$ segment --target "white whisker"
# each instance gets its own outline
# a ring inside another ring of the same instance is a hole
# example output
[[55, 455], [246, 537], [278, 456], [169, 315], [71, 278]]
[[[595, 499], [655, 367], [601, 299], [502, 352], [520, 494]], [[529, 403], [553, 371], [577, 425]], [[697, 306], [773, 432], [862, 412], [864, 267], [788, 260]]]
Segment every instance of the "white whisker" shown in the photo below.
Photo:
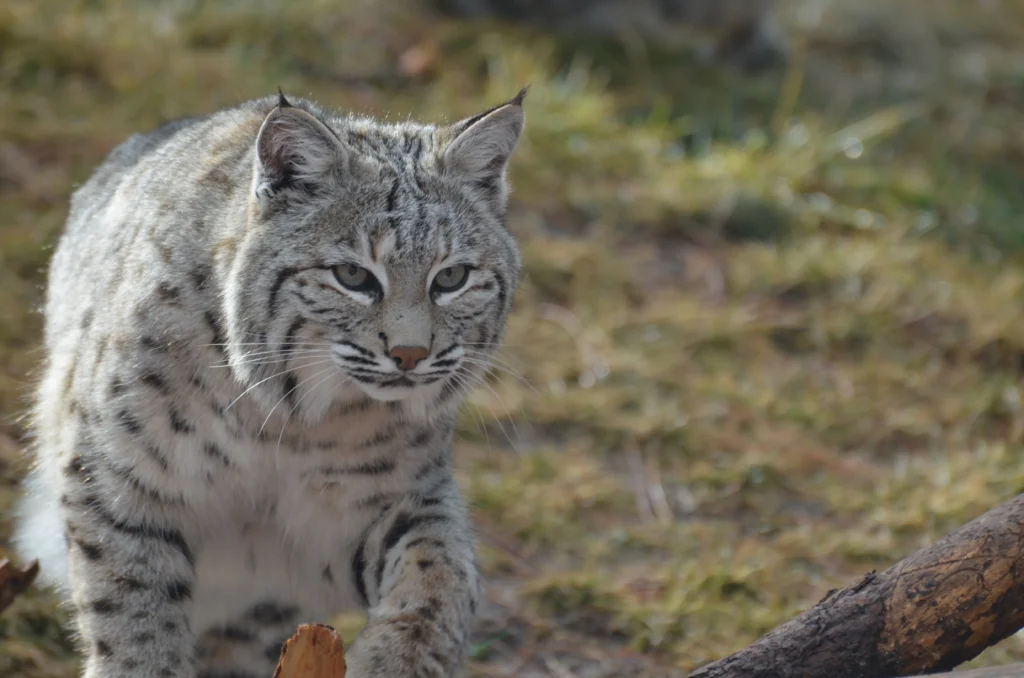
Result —
[[[259, 381], [249, 387], [237, 397], [225, 408], [225, 412], [227, 411], [244, 396], [257, 387], [265, 382], [293, 371], [290, 369], [286, 369], [274, 374]], [[304, 366], [305, 367], [321, 364], [326, 361], [320, 361]]]
[[[270, 350], [273, 345], [269, 341], [251, 342], [227, 342], [199, 344], [202, 347], [238, 347], [255, 346]], [[311, 342], [307, 340], [301, 340], [299, 343], [306, 346], [320, 346], [329, 347], [333, 345], [331, 342]]]
[[[488, 389], [505, 411], [505, 414], [508, 419], [517, 440], [521, 441], [522, 439], [507, 406], [497, 392], [481, 377], [471, 372], [467, 372], [462, 375], [476, 379], [475, 386], [482, 386]], [[507, 433], [499, 417], [490, 406], [485, 404], [485, 405], [490, 412], [495, 422], [499, 427], [507, 442], [515, 449], [517, 445]]]
[[[488, 450], [493, 450], [489, 437], [487, 427], [482, 415], [473, 407], [472, 412], [477, 423], [478, 430], [483, 434]], [[461, 391], [461, 396], [464, 398], [471, 391], [471, 386], [464, 381], [461, 375], [456, 372], [449, 375], [457, 385], [457, 392]]]
[[463, 350], [474, 355], [480, 355], [501, 360], [503, 364], [509, 365], [511, 367], [515, 367], [513, 361], [522, 362], [512, 356], [502, 356], [501, 353], [500, 348], [496, 347], [489, 351], [483, 351], [476, 348], [470, 347]]
[[297, 356], [291, 356], [286, 358], [270, 359], [243, 360], [233, 363], [215, 364], [208, 366], [212, 369], [222, 369], [234, 366], [257, 366], [277, 364], [290, 362], [298, 358], [330, 358], [333, 354], [328, 352], [318, 351], [319, 352], [304, 353]]
[[[284, 351], [277, 350], [259, 351], [254, 351], [250, 353], [244, 353], [239, 357], [244, 360], [257, 357], [282, 357], [288, 355], [304, 355], [310, 353], [331, 353], [330, 348], [303, 348]], [[231, 358], [227, 358], [223, 363], [229, 363]]]
[[[311, 376], [304, 379], [287, 391], [275, 404], [271, 409], [261, 426], [256, 435], [256, 439], [258, 440], [277, 407], [292, 393], [298, 389], [304, 384], [317, 377], [333, 369], [337, 369], [337, 365], [333, 365], [318, 372]], [[282, 423], [282, 431], [287, 424], [288, 418], [286, 417], [285, 422]]]
[[[334, 366], [334, 373], [329, 370], [325, 370], [317, 374], [329, 373], [306, 391], [296, 402], [286, 415], [285, 421], [281, 428], [278, 439], [275, 454], [280, 454], [280, 448], [283, 438], [283, 434], [292, 415], [297, 411], [300, 406], [301, 402], [321, 385], [337, 374], [341, 370]], [[348, 382], [350, 378], [346, 377], [342, 382], [343, 384]], [[304, 381], [304, 383], [315, 377], [315, 375]]]
[[461, 358], [466, 362], [475, 365], [480, 366], [488, 370], [492, 369], [507, 374], [520, 382], [538, 395], [541, 395], [537, 388], [529, 382], [526, 378], [519, 374], [504, 366], [492, 363], [482, 359], [474, 357], [465, 357]]
[[511, 361], [495, 354], [471, 349], [465, 350], [465, 355], [476, 358], [488, 361], [499, 367], [505, 368], [511, 373], [520, 378], [524, 378], [520, 372], [520, 368]]

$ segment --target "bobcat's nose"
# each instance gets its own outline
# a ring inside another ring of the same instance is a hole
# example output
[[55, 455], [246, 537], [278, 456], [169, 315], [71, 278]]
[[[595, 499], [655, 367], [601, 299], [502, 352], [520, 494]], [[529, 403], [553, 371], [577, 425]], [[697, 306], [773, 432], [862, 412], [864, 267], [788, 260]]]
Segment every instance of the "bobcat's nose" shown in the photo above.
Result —
[[428, 354], [428, 349], [424, 347], [414, 346], [397, 346], [390, 350], [389, 355], [396, 363], [401, 370], [406, 371], [414, 369]]

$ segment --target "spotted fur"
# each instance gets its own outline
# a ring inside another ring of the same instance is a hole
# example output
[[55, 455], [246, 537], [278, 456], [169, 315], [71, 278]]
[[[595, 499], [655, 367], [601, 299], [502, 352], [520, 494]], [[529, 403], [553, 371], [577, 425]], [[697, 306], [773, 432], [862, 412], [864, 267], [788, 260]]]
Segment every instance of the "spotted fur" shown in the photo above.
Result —
[[[46, 309], [46, 364], [35, 407], [36, 463], [28, 480], [17, 541], [23, 556], [42, 560], [44, 576], [73, 602], [88, 678], [268, 678], [282, 643], [299, 622], [323, 621], [348, 608], [368, 609], [369, 623], [347, 654], [351, 678], [450, 676], [462, 662], [480, 585], [464, 501], [452, 478], [450, 453], [456, 409], [499, 342], [517, 283], [521, 259], [503, 220], [507, 201], [506, 165], [523, 128], [523, 92], [515, 99], [454, 125], [385, 124], [336, 114], [284, 95], [254, 101], [205, 117], [177, 121], [119, 146], [73, 196], [67, 228], [52, 261]], [[341, 282], [364, 271], [376, 282], [358, 289]], [[459, 289], [440, 288], [438, 275], [452, 281], [467, 272]]]

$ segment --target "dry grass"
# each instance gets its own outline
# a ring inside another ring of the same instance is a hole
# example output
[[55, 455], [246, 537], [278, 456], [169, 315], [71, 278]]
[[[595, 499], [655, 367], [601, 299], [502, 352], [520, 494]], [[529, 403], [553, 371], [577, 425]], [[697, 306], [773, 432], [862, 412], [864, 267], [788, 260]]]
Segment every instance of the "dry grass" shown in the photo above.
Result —
[[[522, 239], [527, 268], [502, 359], [508, 366], [465, 407], [457, 453], [460, 479], [474, 507], [491, 585], [471, 664], [472, 675], [664, 675], [729, 653], [867, 570], [885, 566], [1024, 489], [1024, 413], [1019, 383], [1024, 361], [1024, 16], [1020, 3], [937, 0], [788, 2], [788, 16], [798, 49], [789, 72], [748, 76], [702, 65], [685, 54], [563, 39], [528, 29], [444, 22], [397, 11], [392, 2], [151, 2], [10, 0], [0, 10], [0, 530], [0, 556], [21, 463], [14, 441], [23, 433], [18, 420], [37, 359], [42, 273], [73, 187], [118, 140], [172, 117], [200, 112], [282, 88], [332, 105], [380, 115], [455, 118], [531, 85], [527, 139], [514, 165], [515, 196], [510, 223]], [[0, 618], [0, 674], [31, 678], [72, 677], [76, 661], [48, 595], [37, 591]], [[1014, 638], [985, 654], [981, 664], [1024, 658], [1024, 641]], [[411, 49], [421, 50], [427, 68], [410, 70]], [[360, 621], [339, 620], [350, 635]]]

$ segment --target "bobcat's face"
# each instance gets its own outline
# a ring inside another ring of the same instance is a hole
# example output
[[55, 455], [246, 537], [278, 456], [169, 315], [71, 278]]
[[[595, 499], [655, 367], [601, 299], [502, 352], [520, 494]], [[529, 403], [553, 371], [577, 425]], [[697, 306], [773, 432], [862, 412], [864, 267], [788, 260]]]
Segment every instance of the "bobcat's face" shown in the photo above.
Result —
[[317, 118], [312, 112], [283, 102], [269, 114], [258, 139], [251, 221], [241, 266], [229, 286], [229, 328], [242, 336], [266, 336], [265, 344], [256, 350], [275, 352], [281, 363], [248, 369], [247, 352], [239, 350], [231, 362], [243, 379], [254, 383], [294, 364], [298, 373], [281, 383], [303, 397], [301, 379], [316, 389], [356, 387], [374, 400], [414, 402], [420, 410], [451, 399], [472, 384], [502, 334], [518, 278], [520, 261], [515, 241], [503, 224], [506, 196], [505, 167], [523, 127], [521, 97], [447, 129], [410, 125], [382, 127], [368, 122]]

